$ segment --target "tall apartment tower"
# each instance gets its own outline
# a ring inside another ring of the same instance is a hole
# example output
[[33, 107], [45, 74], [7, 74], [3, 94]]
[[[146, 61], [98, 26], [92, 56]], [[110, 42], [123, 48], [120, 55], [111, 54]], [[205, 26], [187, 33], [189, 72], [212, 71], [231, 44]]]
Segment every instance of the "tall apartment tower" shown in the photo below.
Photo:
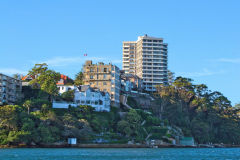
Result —
[[102, 62], [96, 63], [98, 64], [93, 64], [92, 61], [86, 61], [84, 65], [83, 65], [84, 85], [89, 85], [93, 88], [98, 88], [99, 90], [104, 92], [108, 92], [111, 97], [111, 105], [114, 106], [119, 107], [120, 105], [120, 89], [121, 85], [120, 80], [120, 70], [117, 66], [110, 64], [105, 64]]
[[135, 76], [136, 66], [136, 42], [134, 41], [126, 41], [128, 42], [123, 42], [123, 69], [127, 75], [129, 72], [130, 74], [134, 74]]
[[123, 42], [123, 70], [127, 73], [131, 73], [136, 75], [140, 78], [143, 79], [143, 85], [145, 90], [151, 92], [156, 90], [154, 86], [161, 84], [167, 84], [168, 82], [168, 63], [167, 59], [168, 55], [168, 45], [167, 43], [163, 43], [163, 39], [162, 38], [150, 37], [147, 35], [143, 35], [145, 36], [139, 36], [137, 41], [129, 41]]

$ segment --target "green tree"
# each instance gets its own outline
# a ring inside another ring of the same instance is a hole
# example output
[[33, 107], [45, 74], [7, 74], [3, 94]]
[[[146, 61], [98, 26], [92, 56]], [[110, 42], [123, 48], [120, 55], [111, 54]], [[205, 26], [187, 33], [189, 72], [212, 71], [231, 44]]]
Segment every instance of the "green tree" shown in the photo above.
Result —
[[26, 100], [23, 105], [27, 110], [28, 112], [28, 114], [30, 114], [30, 110], [33, 105], [33, 102], [30, 100]]
[[69, 102], [73, 102], [74, 100], [74, 90], [70, 90], [68, 91], [67, 91], [61, 94], [61, 98], [65, 101]]
[[84, 76], [82, 72], [79, 72], [75, 77], [74, 84], [78, 86], [79, 85], [83, 85], [83, 80]]
[[32, 75], [36, 77], [36, 78], [31, 81], [30, 80], [30, 84], [37, 84], [39, 85], [41, 90], [46, 93], [49, 94], [49, 98], [52, 99], [53, 96], [57, 96], [58, 94], [58, 89], [56, 84], [60, 79], [60, 73], [54, 71], [47, 68], [47, 64], [43, 63], [44, 64], [37, 64], [33, 67], [31, 71], [29, 71], [29, 75]]
[[118, 125], [118, 131], [127, 137], [130, 137], [135, 138], [140, 137], [142, 133], [141, 132], [142, 128], [141, 125], [141, 121], [142, 121], [141, 117], [137, 112], [136, 110], [132, 109], [125, 115], [125, 116], [123, 120], [119, 121], [117, 125]]

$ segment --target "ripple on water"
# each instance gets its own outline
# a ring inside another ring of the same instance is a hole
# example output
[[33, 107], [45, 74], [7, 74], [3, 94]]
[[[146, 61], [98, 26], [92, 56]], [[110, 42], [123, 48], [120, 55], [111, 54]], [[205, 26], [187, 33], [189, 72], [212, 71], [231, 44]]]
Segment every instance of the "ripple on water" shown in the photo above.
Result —
[[56, 160], [62, 159], [61, 160], [105, 160], [240, 160], [240, 148], [178, 148], [174, 149], [170, 148], [169, 149], [165, 148], [153, 149], [115, 149], [112, 148], [108, 149], [86, 149], [78, 148], [80, 149], [72, 148], [55, 149], [53, 148], [47, 149], [43, 148], [33, 149], [29, 149], [23, 148], [25, 149], [0, 149], [0, 160], [43, 160], [47, 159]]

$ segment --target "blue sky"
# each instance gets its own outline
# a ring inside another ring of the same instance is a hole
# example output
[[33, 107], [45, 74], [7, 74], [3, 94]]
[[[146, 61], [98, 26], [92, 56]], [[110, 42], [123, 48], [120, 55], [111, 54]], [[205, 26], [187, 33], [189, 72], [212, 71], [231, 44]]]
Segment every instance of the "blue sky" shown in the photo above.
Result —
[[[1, 0], [0, 5], [0, 72], [7, 74], [21, 73], [25, 74], [35, 63], [47, 62], [50, 68], [72, 77], [81, 70], [83, 62], [87, 59], [92, 59], [96, 61], [112, 62], [121, 67], [122, 49], [122, 41], [132, 41], [136, 40], [138, 36], [146, 34], [152, 36], [164, 38], [164, 41], [169, 44], [169, 69], [179, 75], [194, 79], [196, 83], [203, 83], [208, 85], [211, 90], [217, 90], [221, 92], [231, 100], [233, 104], [240, 102], [240, 70], [240, 1], [236, 0], [180, 0], [150, 0], [146, 1], [140, 0], [122, 0], [120, 1], [92, 0], [87, 1], [83, 0], [20, 0], [11, 0], [5, 1]], [[88, 54], [87, 58], [83, 56], [84, 52]]]

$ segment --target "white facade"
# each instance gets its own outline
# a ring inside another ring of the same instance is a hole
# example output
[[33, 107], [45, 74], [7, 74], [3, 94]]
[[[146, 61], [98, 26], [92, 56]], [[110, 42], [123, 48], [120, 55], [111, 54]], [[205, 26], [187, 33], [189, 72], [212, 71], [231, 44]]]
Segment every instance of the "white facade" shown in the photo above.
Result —
[[77, 143], [77, 138], [68, 138], [68, 144], [72, 145], [76, 145]]
[[74, 86], [71, 86], [61, 85], [56, 86], [59, 88], [59, 93], [60, 95], [65, 92], [72, 90], [74, 90], [78, 87]]
[[68, 103], [66, 102], [62, 103], [54, 102], [53, 104], [53, 108], [68, 108], [69, 105], [73, 106], [86, 105], [92, 106], [92, 107], [96, 109], [94, 110], [99, 112], [101, 111], [105, 111], [109, 112], [110, 110], [110, 104], [111, 102], [109, 94], [106, 92], [102, 92], [97, 89], [94, 89], [90, 87], [87, 85], [83, 85], [79, 86], [58, 86], [59, 88], [59, 93], [61, 94], [65, 92], [70, 90], [74, 90], [74, 102], [72, 103]]
[[82, 85], [82, 86], [77, 87], [76, 91], [75, 89], [75, 93], [74, 102], [78, 105], [89, 105], [95, 108], [96, 111], [105, 111], [109, 112], [110, 110], [110, 105], [111, 101], [110, 98], [109, 93], [106, 92], [102, 92], [96, 89], [90, 88], [92, 87]]

